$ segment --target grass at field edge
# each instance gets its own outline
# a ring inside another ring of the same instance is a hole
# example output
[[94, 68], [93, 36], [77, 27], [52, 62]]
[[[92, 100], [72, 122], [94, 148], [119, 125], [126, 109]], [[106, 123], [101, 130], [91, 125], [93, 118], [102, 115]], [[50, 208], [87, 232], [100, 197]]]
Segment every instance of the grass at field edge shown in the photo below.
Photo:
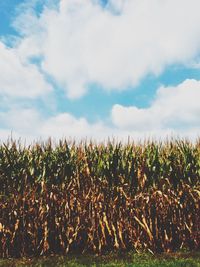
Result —
[[14, 259], [0, 260], [0, 267], [37, 267], [71, 267], [92, 266], [115, 267], [113, 266], [122, 267], [200, 267], [200, 252], [185, 252], [183, 253], [173, 253], [156, 255], [146, 254], [138, 254], [128, 253], [119, 255], [115, 254], [110, 254], [102, 256], [86, 255], [82, 255], [76, 256], [72, 255], [68, 256], [57, 256], [43, 257], [30, 259], [26, 258], [20, 259]]

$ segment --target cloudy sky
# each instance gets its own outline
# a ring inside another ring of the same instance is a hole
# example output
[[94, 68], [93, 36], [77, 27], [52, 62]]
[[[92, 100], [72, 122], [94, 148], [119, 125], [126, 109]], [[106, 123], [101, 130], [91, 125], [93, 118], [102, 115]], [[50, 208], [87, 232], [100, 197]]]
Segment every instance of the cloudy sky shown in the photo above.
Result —
[[15, 138], [22, 138], [28, 140], [38, 139], [71, 137], [78, 139], [86, 137], [104, 141], [108, 136], [124, 140], [129, 136], [135, 138], [177, 136], [182, 136], [194, 139], [200, 136], [200, 0], [33, 0], [0, 0], [0, 139], [5, 141], [11, 134]]

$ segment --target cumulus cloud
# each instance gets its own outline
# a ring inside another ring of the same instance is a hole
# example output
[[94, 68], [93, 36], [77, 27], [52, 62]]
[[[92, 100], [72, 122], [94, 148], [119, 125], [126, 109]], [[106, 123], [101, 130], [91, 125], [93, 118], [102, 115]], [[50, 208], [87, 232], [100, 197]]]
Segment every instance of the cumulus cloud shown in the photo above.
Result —
[[35, 66], [31, 64], [25, 63], [21, 60], [19, 55], [16, 49], [7, 47], [0, 41], [0, 95], [4, 96], [15, 97], [29, 98], [33, 98], [44, 95], [50, 92], [52, 88], [46, 81], [44, 77], [38, 70]]
[[42, 70], [52, 76], [59, 85], [65, 89], [68, 97], [73, 98], [80, 97], [86, 93], [88, 86], [92, 83], [98, 83], [107, 90], [122, 90], [130, 86], [134, 87], [148, 74], [158, 75], [168, 66], [172, 64], [186, 64], [200, 53], [200, 18], [199, 14], [200, 4], [199, 0], [167, 0], [163, 1], [153, 0], [109, 0], [106, 7], [102, 7], [97, 0], [59, 0], [56, 8], [45, 7], [39, 16], [34, 13], [34, 9], [24, 11], [15, 23], [19, 32], [21, 31], [23, 36], [18, 48], [22, 56], [27, 57], [32, 55], [37, 56], [42, 56]]
[[150, 107], [146, 108], [138, 108], [134, 106], [128, 107], [120, 105], [114, 105], [112, 109], [112, 118], [113, 122], [118, 128], [130, 130], [151, 132], [170, 130], [178, 133], [190, 131], [194, 128], [195, 132], [200, 134], [200, 107], [199, 103], [200, 95], [200, 81], [187, 79], [182, 83], [177, 86], [173, 87], [165, 87], [163, 86], [158, 89], [155, 99], [152, 103]]
[[[140, 139], [151, 137], [165, 137], [172, 134], [194, 138], [200, 131], [200, 107], [199, 103], [200, 95], [200, 81], [194, 80], [187, 80], [177, 86], [165, 87], [160, 87], [150, 107], [142, 109], [134, 106], [128, 107], [115, 104], [111, 111], [110, 124], [100, 121], [91, 124], [85, 117], [76, 117], [69, 113], [60, 113], [55, 115], [57, 109], [53, 110], [54, 115], [45, 115], [35, 107], [31, 99], [49, 96], [53, 86], [48, 83], [45, 77], [47, 77], [66, 92], [68, 98], [77, 98], [83, 96], [87, 91], [91, 84], [98, 84], [106, 90], [124, 90], [128, 87], [134, 87], [148, 74], [158, 75], [167, 67], [174, 64], [191, 65], [199, 69], [200, 39], [200, 18], [199, 14], [200, 4], [199, 0], [163, 0], [109, 0], [105, 6], [100, 5], [100, 0], [53, 0], [43, 1], [44, 5], [38, 14], [34, 5], [39, 0], [29, 1], [21, 8], [14, 24], [20, 36], [8, 47], [0, 40], [0, 126], [0, 138], [6, 138], [12, 132], [16, 138], [20, 137], [31, 140], [40, 138], [44, 139], [50, 136], [54, 138], [69, 137], [80, 139], [88, 137], [102, 140], [112, 136], [127, 139], [128, 135], [133, 138]], [[24, 98], [28, 102], [24, 106], [19, 98]], [[49, 6], [50, 1], [55, 3]]]
[[77, 118], [69, 113], [59, 113], [55, 115], [46, 117], [37, 110], [33, 108], [26, 109], [14, 108], [0, 113], [0, 125], [4, 126], [2, 131], [0, 131], [0, 137], [4, 138], [6, 133], [10, 130], [15, 138], [19, 136], [28, 141], [39, 139], [46, 140], [49, 136], [56, 139], [63, 138], [74, 138], [78, 140], [87, 138], [87, 140], [91, 139], [99, 141], [107, 140], [108, 137], [113, 137], [123, 141], [127, 141], [129, 137], [135, 140], [142, 140], [150, 138], [161, 139], [172, 136], [177, 137], [187, 137], [194, 141], [200, 133], [200, 107], [199, 103], [200, 95], [200, 81], [194, 80], [185, 80], [184, 82], [174, 87], [160, 87], [157, 91], [156, 96], [150, 107], [142, 109], [133, 106], [127, 107], [120, 105], [114, 105], [111, 111], [111, 123], [109, 125], [102, 121], [91, 123], [84, 117]]
[[62, 113], [52, 116], [46, 117], [37, 110], [35, 109], [26, 108], [22, 109], [18, 108], [19, 109], [11, 109], [7, 111], [0, 112], [0, 125], [3, 125], [3, 129], [0, 129], [0, 139], [3, 140], [7, 139], [12, 134], [13, 138], [19, 138], [25, 139], [30, 142], [37, 139], [45, 140], [50, 137], [55, 139], [64, 138], [76, 138], [76, 140], [87, 139], [93, 138], [97, 140], [101, 140], [106, 139], [110, 136], [112, 136], [113, 129], [107, 126], [101, 121], [90, 124], [84, 117], [76, 118], [72, 114], [66, 113]]
[[0, 125], [3, 125], [5, 130], [6, 129], [12, 132], [16, 132], [22, 135], [22, 136], [26, 136], [30, 135], [31, 136], [35, 136], [38, 134], [38, 130], [41, 126], [44, 120], [39, 112], [33, 108], [10, 108], [9, 110], [0, 112]]
[[41, 129], [41, 135], [46, 137], [51, 136], [53, 136], [57, 138], [68, 137], [75, 138], [80, 140], [82, 138], [86, 138], [88, 139], [93, 138], [98, 139], [107, 138], [111, 132], [109, 127], [105, 126], [103, 122], [98, 122], [90, 124], [86, 119], [82, 117], [80, 118], [76, 118], [72, 115], [68, 113], [62, 113], [48, 119], [44, 124]]
[[140, 132], [132, 131], [132, 132], [108, 125], [101, 121], [89, 123], [87, 119], [83, 117], [76, 118], [76, 117], [69, 113], [60, 113], [52, 116], [46, 117], [37, 110], [32, 108], [32, 109], [23, 108], [8, 109], [8, 111], [0, 112], [0, 125], [4, 127], [0, 130], [0, 141], [6, 141], [10, 137], [16, 140], [21, 139], [22, 141], [26, 141], [26, 143], [31, 143], [38, 140], [46, 140], [50, 137], [55, 140], [58, 140], [64, 138], [70, 139], [74, 139], [78, 141], [82, 140], [107, 141], [109, 137], [110, 139], [115, 138], [114, 140], [127, 141], [130, 135], [135, 141], [145, 137], [145, 133], [141, 134]]

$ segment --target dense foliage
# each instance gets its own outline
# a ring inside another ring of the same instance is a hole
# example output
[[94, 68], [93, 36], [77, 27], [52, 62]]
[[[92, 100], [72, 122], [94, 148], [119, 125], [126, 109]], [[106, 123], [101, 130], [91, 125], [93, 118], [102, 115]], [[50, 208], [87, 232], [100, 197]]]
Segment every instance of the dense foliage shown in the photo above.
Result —
[[183, 248], [194, 249], [200, 249], [200, 140], [193, 144], [187, 141], [179, 140], [163, 142], [147, 142], [140, 144], [129, 143], [125, 144], [110, 142], [104, 144], [86, 143], [82, 142], [78, 144], [62, 141], [54, 146], [50, 140], [46, 143], [37, 143], [28, 147], [13, 141], [0, 145], [0, 257], [7, 257], [42, 255], [46, 254], [76, 252], [82, 253], [87, 252], [103, 253], [111, 250], [132, 250], [136, 251], [147, 250], [153, 252], [172, 251]]

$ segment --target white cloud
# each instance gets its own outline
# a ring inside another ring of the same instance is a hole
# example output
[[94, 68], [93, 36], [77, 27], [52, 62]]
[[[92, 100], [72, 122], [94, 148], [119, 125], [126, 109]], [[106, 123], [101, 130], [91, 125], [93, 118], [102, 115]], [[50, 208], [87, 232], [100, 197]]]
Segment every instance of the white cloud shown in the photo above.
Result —
[[[198, 67], [198, 57], [200, 53], [200, 18], [199, 14], [200, 4], [199, 0], [150, 0], [110, 0], [104, 9], [96, 0], [60, 0], [57, 8], [46, 5], [40, 15], [36, 14], [32, 3], [22, 10], [22, 14], [16, 19], [15, 26], [21, 35], [10, 49], [0, 41], [0, 103], [2, 111], [0, 111], [0, 138], [6, 138], [12, 132], [16, 138], [21, 137], [30, 140], [51, 137], [55, 138], [70, 137], [78, 139], [85, 138], [93, 138], [101, 140], [114, 136], [126, 140], [128, 136], [138, 139], [146, 137], [165, 137], [172, 134], [194, 138], [200, 133], [200, 81], [188, 80], [174, 87], [162, 87], [158, 89], [156, 97], [149, 108], [126, 107], [119, 105], [114, 105], [111, 112], [111, 126], [101, 121], [90, 123], [83, 117], [77, 118], [71, 114], [65, 113], [45, 117], [34, 105], [32, 99], [47, 96], [48, 106], [52, 87], [45, 79], [44, 73], [51, 75], [54, 79], [65, 91], [69, 98], [76, 98], [86, 94], [89, 83], [98, 83], [107, 90], [123, 90], [130, 86], [135, 86], [148, 74], [158, 75], [168, 66], [172, 64], [194, 65]], [[41, 66], [32, 63], [32, 58], [41, 60]], [[18, 98], [29, 99], [26, 104]]]
[[114, 105], [111, 112], [111, 124], [109, 125], [102, 121], [98, 121], [93, 123], [89, 123], [86, 118], [82, 117], [77, 118], [69, 113], [60, 113], [56, 115], [46, 117], [37, 110], [33, 109], [11, 108], [12, 109], [0, 113], [0, 125], [3, 125], [3, 129], [0, 130], [0, 138], [4, 139], [9, 132], [16, 138], [20, 137], [30, 142], [39, 139], [45, 140], [50, 137], [54, 139], [65, 138], [75, 138], [75, 140], [79, 140], [87, 138], [87, 140], [94, 139], [92, 140], [103, 141], [113, 137], [125, 142], [129, 137], [135, 140], [142, 140], [150, 138], [159, 139], [163, 139], [167, 137], [187, 137], [194, 141], [200, 134], [200, 107], [199, 103], [200, 95], [200, 81], [194, 80], [186, 80], [175, 87], [160, 87], [157, 92], [155, 99], [149, 108], [141, 109], [134, 107], [126, 107], [119, 105]]
[[4, 129], [6, 129], [11, 132], [15, 132], [20, 133], [22, 137], [25, 136], [36, 136], [38, 135], [38, 131], [41, 127], [44, 119], [38, 111], [33, 108], [10, 108], [9, 110], [2, 112], [0, 112], [0, 125], [4, 125]]
[[74, 137], [79, 140], [82, 138], [88, 138], [86, 139], [94, 138], [98, 140], [103, 139], [101, 138], [106, 138], [110, 135], [112, 130], [103, 123], [101, 122], [97, 122], [90, 124], [86, 119], [82, 117], [80, 118], [76, 118], [72, 115], [68, 113], [62, 113], [48, 119], [43, 125], [41, 129], [41, 135], [45, 137], [47, 137], [52, 136], [56, 138], [69, 137], [74, 138]]
[[41, 139], [44, 140], [50, 137], [57, 139], [65, 137], [68, 138], [76, 138], [77, 141], [83, 138], [87, 138], [88, 139], [93, 138], [98, 140], [102, 140], [107, 138], [112, 135], [113, 128], [107, 127], [102, 121], [91, 124], [84, 118], [76, 118], [72, 115], [68, 113], [62, 113], [47, 118], [36, 109], [24, 108], [15, 108], [4, 112], [0, 112], [0, 125], [4, 127], [0, 130], [0, 139], [3, 140], [7, 139], [12, 133], [13, 138], [21, 138], [30, 141]]
[[38, 70], [36, 66], [26, 63], [21, 60], [17, 50], [13, 48], [9, 48], [5, 46], [1, 41], [0, 43], [0, 95], [12, 97], [33, 98], [44, 95], [50, 92], [52, 88], [45, 80], [42, 74]]
[[199, 103], [200, 95], [200, 81], [194, 80], [185, 80], [184, 82], [175, 87], [162, 87], [158, 89], [156, 97], [149, 108], [138, 108], [133, 106], [129, 107], [125, 107], [120, 105], [114, 105], [112, 111], [112, 118], [114, 125], [121, 129], [125, 129], [130, 130], [147, 132], [166, 131], [172, 131], [178, 134], [196, 129], [195, 132], [200, 134], [200, 107]]
[[53, 76], [56, 81], [65, 89], [68, 97], [73, 98], [82, 96], [87, 90], [88, 83], [98, 83], [108, 90], [114, 89], [122, 90], [129, 86], [136, 86], [145, 75], [150, 74], [157, 75], [163, 71], [165, 67], [171, 64], [186, 64], [194, 58], [200, 53], [200, 18], [199, 14], [200, 4], [200, 0], [166, 0], [162, 1], [154, 0], [110, 0], [105, 10], [97, 1], [87, 0], [60, 0], [58, 9], [45, 7], [40, 16], [36, 16], [32, 7], [30, 11], [26, 11], [20, 16], [16, 22], [18, 30], [23, 32], [23, 37], [18, 48], [22, 56], [27, 57], [30, 55], [42, 55], [43, 59], [42, 65], [43, 71]]

